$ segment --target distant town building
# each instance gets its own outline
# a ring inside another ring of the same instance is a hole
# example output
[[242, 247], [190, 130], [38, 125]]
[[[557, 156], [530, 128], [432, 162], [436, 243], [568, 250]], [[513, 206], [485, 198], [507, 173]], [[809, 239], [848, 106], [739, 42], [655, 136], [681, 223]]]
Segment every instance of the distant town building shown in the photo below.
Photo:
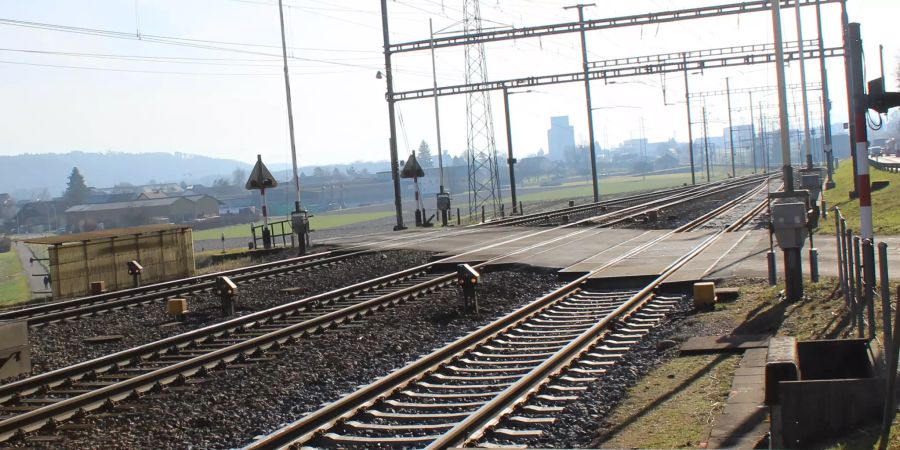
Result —
[[565, 160], [567, 152], [574, 150], [575, 146], [575, 140], [574, 127], [570, 125], [568, 116], [558, 116], [556, 117], [551, 117], [551, 127], [548, 131], [548, 158], [552, 160], [559, 161]]

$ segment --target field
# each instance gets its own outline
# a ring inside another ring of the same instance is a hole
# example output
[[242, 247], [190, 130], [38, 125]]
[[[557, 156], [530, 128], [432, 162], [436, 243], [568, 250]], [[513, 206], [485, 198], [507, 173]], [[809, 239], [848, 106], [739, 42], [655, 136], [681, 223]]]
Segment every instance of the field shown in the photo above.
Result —
[[[389, 217], [393, 215], [393, 211], [384, 211], [359, 213], [338, 213], [315, 215], [310, 219], [311, 229], [320, 230], [355, 224]], [[194, 231], [193, 236], [195, 241], [220, 239], [223, 233], [226, 239], [251, 237], [249, 224], [239, 224], [230, 226], [217, 228], [206, 230]], [[283, 218], [273, 218], [273, 220], [283, 220]]]
[[24, 274], [19, 260], [15, 250], [4, 253], [0, 253], [0, 305], [5, 305], [30, 299], [30, 292], [26, 276]]
[[[691, 183], [690, 172], [681, 173], [641, 176], [618, 176], [601, 178], [599, 185], [601, 200], [604, 195], [610, 195], [680, 186]], [[544, 190], [540, 192], [528, 193], [528, 188], [520, 189], [517, 198], [523, 202], [552, 201], [592, 197], [592, 188], [590, 180], [579, 182], [565, 183], [560, 189]], [[696, 178], [698, 183], [705, 183], [705, 174], [698, 169]], [[712, 174], [713, 181], [720, 179], [724, 172], [715, 170]], [[750, 174], [751, 170], [745, 170], [738, 169], [739, 175]]]
[[[883, 235], [900, 235], [900, 175], [870, 168], [871, 181], [890, 181], [889, 187], [872, 193], [873, 217], [874, 232], [876, 236]], [[829, 208], [836, 206], [840, 208], [843, 215], [847, 220], [847, 226], [858, 233], [859, 227], [859, 200], [850, 200], [848, 194], [853, 187], [853, 175], [851, 159], [841, 160], [840, 168], [835, 172], [834, 179], [836, 187], [825, 192], [825, 199]], [[834, 218], [830, 216], [821, 222], [820, 233], [834, 234]]]

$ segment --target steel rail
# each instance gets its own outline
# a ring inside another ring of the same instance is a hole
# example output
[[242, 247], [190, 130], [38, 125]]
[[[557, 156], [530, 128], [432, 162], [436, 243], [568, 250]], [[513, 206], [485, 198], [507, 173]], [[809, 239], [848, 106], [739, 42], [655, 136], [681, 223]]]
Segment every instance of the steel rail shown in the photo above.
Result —
[[641, 194], [585, 204], [569, 207], [565, 207], [552, 210], [528, 214], [522, 216], [491, 220], [487, 222], [471, 225], [474, 227], [491, 227], [528, 224], [540, 221], [544, 221], [555, 218], [573, 214], [578, 214], [619, 204], [632, 202], [674, 193], [690, 190], [693, 186], [681, 187], [665, 191], [655, 191]]
[[[769, 200], [767, 197], [749, 211], [726, 228], [726, 232], [737, 232], [758, 215], [767, 207]], [[783, 188], [783, 184], [777, 189], [780, 190]], [[778, 178], [778, 176], [774, 176], [771, 178]]]
[[[280, 448], [306, 441], [364, 407], [370, 406], [390, 392], [395, 392], [433, 371], [444, 361], [451, 360], [469, 349], [474, 348], [521, 323], [545, 309], [555, 301], [573, 294], [594, 274], [623, 260], [644, 251], [676, 233], [672, 230], [614, 259], [522, 308], [440, 349], [435, 351], [355, 392], [314, 412], [291, 424], [250, 444], [246, 449], [263, 449]], [[725, 229], [711, 236], [687, 254], [669, 265], [657, 279], [616, 310], [616, 314], [591, 328], [591, 336], [596, 336], [617, 317], [628, 311], [632, 311], [649, 301], [647, 297], [659, 284], [722, 236]], [[569, 360], [580, 352], [573, 350], [578, 344], [571, 343], [557, 354], [564, 353]], [[540, 366], [533, 373], [553, 372], [548, 363]], [[588, 338], [578, 340], [583, 344]], [[467, 418], [465, 423], [472, 423]]]
[[[743, 177], [700, 186], [691, 186], [685, 189], [666, 192], [667, 196], [661, 198], [657, 195], [648, 195], [640, 199], [653, 199], [646, 202], [609, 212], [593, 218], [588, 218], [575, 223], [583, 223], [595, 225], [610, 226], [638, 216], [652, 210], [651, 206], [658, 210], [663, 207], [673, 205], [678, 203], [665, 204], [680, 199], [691, 199], [714, 194], [722, 191], [744, 186], [748, 179]], [[538, 218], [529, 222], [567, 215], [563, 212], [553, 212], [546, 218]]]
[[721, 230], [703, 241], [688, 253], [674, 262], [664, 270], [662, 274], [611, 313], [537, 367], [507, 388], [497, 396], [460, 422], [429, 445], [426, 449], [441, 449], [458, 446], [465, 446], [482, 436], [486, 428], [512, 412], [513, 408], [527, 399], [527, 395], [549, 381], [551, 377], [557, 375], [579, 355], [593, 344], [612, 323], [635, 312], [652, 300], [654, 290], [658, 287], [669, 277], [725, 234], [725, 230]]
[[[755, 189], [751, 190], [735, 199], [728, 202], [700, 217], [700, 219], [716, 216], [729, 212], [752, 197], [757, 195], [768, 186], [768, 179], [763, 182], [761, 186]], [[676, 232], [684, 232], [693, 231], [703, 225], [707, 221], [698, 222], [700, 221], [695, 220], [676, 229]]]
[[285, 260], [266, 263], [209, 274], [195, 276], [111, 292], [38, 305], [0, 311], [0, 321], [6, 321], [21, 320], [29, 317], [56, 311], [75, 308], [86, 305], [121, 299], [125, 297], [140, 297], [142, 302], [149, 295], [155, 293], [159, 295], [163, 293], [174, 292], [178, 295], [185, 292], [183, 288], [188, 287], [196, 289], [199, 284], [208, 289], [208, 283], [214, 281], [216, 277], [221, 276], [235, 277], [258, 271], [265, 271], [282, 266], [292, 265], [335, 256], [344, 253], [339, 251], [328, 251]]
[[316, 268], [325, 265], [331, 265], [350, 258], [378, 251], [393, 249], [400, 246], [446, 237], [438, 233], [432, 236], [419, 236], [401, 241], [386, 239], [367, 249], [362, 243], [340, 250], [334, 250], [202, 275], [163, 282], [129, 289], [32, 306], [0, 311], [0, 321], [11, 321], [26, 320], [30, 326], [39, 326], [65, 319], [90, 315], [98, 312], [117, 309], [211, 289], [215, 286], [215, 278], [222, 276], [226, 276], [237, 282], [242, 283], [258, 278]]
[[309, 414], [289, 425], [248, 445], [245, 449], [269, 449], [286, 447], [300, 441], [306, 441], [324, 429], [332, 426], [345, 417], [354, 413], [359, 409], [370, 405], [385, 395], [398, 390], [430, 373], [443, 363], [507, 331], [544, 310], [555, 302], [574, 294], [593, 274], [646, 250], [674, 233], [670, 232], [643, 244], [619, 256], [586, 274], [545, 295], [517, 310], [423, 357], [352, 393]]
[[604, 227], [608, 227], [631, 220], [652, 211], [658, 211], [662, 209], [681, 205], [688, 202], [712, 195], [718, 194], [729, 190], [738, 189], [746, 186], [755, 183], [757, 179], [741, 179], [738, 181], [721, 186], [717, 186], [697, 193], [688, 193], [676, 195], [644, 204], [648, 206], [652, 204], [653, 208], [645, 208], [637, 211], [625, 210], [618, 211], [618, 213], [627, 212], [628, 214], [617, 218], [611, 221], [607, 221], [597, 224]]
[[[433, 264], [427, 264], [327, 292], [315, 295], [271, 308], [242, 316], [122, 351], [41, 374], [0, 386], [0, 403], [4, 403], [14, 397], [33, 393], [42, 388], [55, 386], [80, 375], [106, 370], [135, 359], [143, 359], [156, 353], [170, 349], [183, 347], [195, 341], [218, 335], [236, 329], [281, 316], [322, 301], [344, 298], [401, 281], [431, 268]], [[1, 431], [3, 422], [0, 422]]]
[[[7, 439], [14, 434], [38, 429], [51, 420], [63, 420], [75, 414], [74, 410], [89, 410], [102, 406], [104, 402], [117, 400], [152, 388], [157, 385], [170, 383], [182, 376], [189, 376], [201, 370], [215, 367], [239, 356], [285, 342], [292, 336], [300, 335], [329, 324], [337, 324], [392, 302], [398, 302], [413, 297], [426, 290], [435, 289], [450, 282], [454, 275], [447, 274], [414, 286], [383, 295], [303, 322], [290, 325], [218, 350], [161, 368], [7, 419], [0, 422], [0, 440]], [[357, 294], [361, 291], [386, 284], [400, 282], [403, 278], [390, 279], [395, 274], [293, 302], [141, 346], [5, 385], [0, 387], [0, 398], [3, 402], [52, 388], [67, 382], [77, 381], [88, 375], [117, 368], [130, 362], [139, 362], [171, 349], [186, 348], [192, 344], [202, 345], [203, 341], [211, 337], [219, 337], [242, 328], [286, 318], [300, 309], [328, 299], [336, 299]], [[483, 247], [488, 248], [573, 225], [540, 231]], [[527, 250], [524, 248], [493, 258], [475, 266], [481, 267], [497, 260]], [[407, 277], [428, 269], [429, 264], [399, 272]], [[621, 256], [618, 260], [645, 249], [659, 240], [653, 240]], [[589, 230], [583, 229], [569, 234], [576, 235]], [[565, 237], [558, 237], [546, 242], [553, 242]], [[544, 245], [540, 243], [527, 248]]]

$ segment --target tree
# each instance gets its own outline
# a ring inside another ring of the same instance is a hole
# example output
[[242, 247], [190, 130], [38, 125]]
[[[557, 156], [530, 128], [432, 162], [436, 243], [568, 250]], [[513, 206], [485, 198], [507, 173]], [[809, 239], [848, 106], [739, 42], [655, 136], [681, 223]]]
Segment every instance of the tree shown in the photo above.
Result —
[[237, 186], [241, 186], [245, 184], [247, 180], [247, 173], [245, 169], [239, 168], [235, 168], [232, 174], [232, 185]]
[[86, 186], [84, 178], [80, 173], [77, 167], [74, 167], [68, 179], [67, 187], [64, 193], [63, 198], [67, 206], [82, 204], [86, 202], [90, 193], [90, 189]]
[[316, 177], [325, 177], [326, 175], [324, 169], [320, 167], [315, 167], [313, 170], [313, 176]]
[[221, 188], [222, 187], [226, 187], [230, 185], [229, 180], [225, 178], [216, 178], [213, 183], [213, 187]]
[[417, 159], [419, 163], [422, 168], [434, 168], [434, 162], [432, 154], [430, 148], [426, 142], [422, 140], [418, 149], [417, 154]]

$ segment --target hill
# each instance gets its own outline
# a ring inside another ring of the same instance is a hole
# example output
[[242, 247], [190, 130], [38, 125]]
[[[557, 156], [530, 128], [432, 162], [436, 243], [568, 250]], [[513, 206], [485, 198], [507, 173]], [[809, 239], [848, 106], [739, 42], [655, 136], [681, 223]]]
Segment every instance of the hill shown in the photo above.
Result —
[[250, 170], [252, 166], [242, 162], [181, 153], [91, 153], [75, 151], [70, 153], [29, 154], [10, 156], [0, 156], [0, 192], [19, 193], [16, 198], [29, 198], [23, 192], [38, 192], [46, 188], [55, 196], [61, 195], [66, 186], [67, 178], [73, 167], [78, 167], [90, 187], [110, 187], [118, 183], [125, 182], [137, 185], [152, 181], [161, 183], [165, 182], [210, 183], [215, 177], [228, 176], [236, 169]]

